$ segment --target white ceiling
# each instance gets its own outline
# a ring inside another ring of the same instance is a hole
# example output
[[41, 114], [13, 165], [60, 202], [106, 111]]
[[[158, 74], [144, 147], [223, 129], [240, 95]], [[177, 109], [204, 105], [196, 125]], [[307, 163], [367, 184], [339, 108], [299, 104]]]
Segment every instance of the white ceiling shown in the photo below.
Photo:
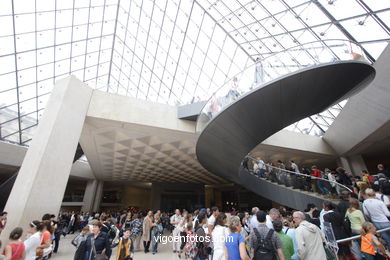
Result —
[[102, 119], [88, 117], [81, 137], [80, 142], [87, 158], [97, 178], [108, 181], [156, 182], [174, 182], [211, 184], [228, 183], [224, 179], [212, 174], [203, 168], [196, 159], [195, 152], [195, 134], [193, 134], [159, 128], [128, 123], [124, 124]]

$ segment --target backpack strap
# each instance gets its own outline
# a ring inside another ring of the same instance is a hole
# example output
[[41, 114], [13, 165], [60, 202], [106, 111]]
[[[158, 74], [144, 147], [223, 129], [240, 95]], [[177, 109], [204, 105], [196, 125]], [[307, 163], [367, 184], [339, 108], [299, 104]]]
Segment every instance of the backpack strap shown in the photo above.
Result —
[[272, 236], [273, 236], [274, 230], [272, 229], [270, 229], [267, 234], [266, 239], [267, 240], [271, 240]]
[[260, 244], [261, 236], [258, 230], [256, 229], [258, 228], [254, 228], [253, 230], [255, 235], [257, 239], [257, 244], [255, 250], [255, 252], [258, 251], [259, 247], [260, 249]]
[[288, 227], [284, 233], [287, 234], [287, 233], [289, 229]]

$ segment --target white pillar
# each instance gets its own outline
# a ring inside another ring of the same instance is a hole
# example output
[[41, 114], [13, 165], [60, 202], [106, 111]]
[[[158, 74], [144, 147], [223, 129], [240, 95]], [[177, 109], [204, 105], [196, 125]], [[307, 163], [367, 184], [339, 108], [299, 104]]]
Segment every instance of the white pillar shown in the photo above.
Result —
[[355, 176], [361, 176], [362, 174], [361, 170], [367, 170], [367, 167], [361, 155], [356, 155], [348, 158], [349, 160], [349, 164], [351, 168], [352, 172]]
[[43, 116], [39, 123], [23, 162], [5, 208], [8, 213], [8, 221], [6, 226], [1, 235], [1, 239], [3, 243], [7, 241], [11, 230], [16, 227], [22, 227], [25, 232], [29, 223], [34, 220], [40, 220], [45, 213], [58, 214], [66, 187], [75, 153], [91, 98], [93, 90], [71, 75], [69, 78], [58, 81], [55, 85], [48, 102]]
[[92, 212], [94, 202], [96, 194], [98, 183], [98, 181], [96, 180], [89, 180], [87, 183], [86, 188], [84, 193], [83, 204], [81, 211], [84, 212]]
[[338, 166], [343, 168], [348, 172], [352, 172], [351, 167], [350, 167], [348, 159], [345, 157], [339, 157], [338, 161], [337, 159], [337, 164]]
[[92, 211], [95, 212], [99, 211], [100, 207], [100, 204], [102, 199], [103, 193], [103, 189], [104, 183], [103, 181], [99, 181], [97, 185], [95, 199], [93, 205]]

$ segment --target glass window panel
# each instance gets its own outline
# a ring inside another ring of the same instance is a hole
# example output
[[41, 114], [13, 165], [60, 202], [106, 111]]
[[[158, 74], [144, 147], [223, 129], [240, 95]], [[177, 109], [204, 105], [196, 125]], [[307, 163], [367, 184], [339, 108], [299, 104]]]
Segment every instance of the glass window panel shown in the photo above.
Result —
[[[50, 93], [52, 90], [54, 85], [53, 80], [54, 79], [45, 79], [47, 80], [43, 80], [38, 83], [38, 96], [40, 96], [44, 94]], [[38, 99], [39, 101], [39, 98]]]
[[[29, 32], [34, 32], [35, 30], [35, 14], [18, 14], [20, 15], [15, 15], [15, 30], [16, 34], [19, 34]], [[12, 30], [12, 25], [10, 25], [10, 26]]]
[[[108, 6], [106, 5], [104, 13], [104, 19], [105, 21], [110, 20], [114, 20], [116, 17], [117, 9], [116, 5], [110, 5]], [[126, 16], [127, 18], [127, 15]]]
[[10, 36], [6, 37], [0, 37], [0, 52], [2, 56], [10, 54], [14, 52], [14, 38], [13, 36]]
[[271, 13], [274, 14], [282, 11], [286, 9], [284, 5], [279, 1], [262, 1], [263, 6]]
[[96, 22], [98, 23], [91, 23], [89, 26], [88, 37], [90, 38], [94, 37], [98, 37], [101, 36], [101, 32], [102, 24], [101, 22]]
[[365, 13], [364, 9], [358, 4], [356, 0], [347, 0], [337, 1], [319, 0], [320, 3], [337, 19], [341, 19], [358, 15]]
[[18, 69], [23, 69], [35, 66], [36, 64], [36, 51], [28, 51], [30, 52], [25, 52], [17, 55], [17, 59]]
[[35, 10], [35, 1], [31, 1], [17, 0], [13, 0], [15, 14], [28, 13], [33, 13]]
[[[86, 68], [85, 75], [86, 80], [92, 79], [96, 78], [97, 65], [93, 65], [95, 66], [92, 66], [88, 68]], [[91, 86], [95, 85], [95, 83], [94, 81], [91, 85]]]
[[363, 48], [367, 50], [374, 58], [374, 59], [378, 59], [381, 54], [388, 44], [388, 42], [378, 42], [380, 43], [375, 43], [363, 44]]
[[23, 51], [35, 49], [35, 33], [28, 33], [26, 34], [17, 35], [16, 38], [16, 48], [17, 52], [21, 52]]
[[[316, 41], [318, 41], [318, 38], [315, 37], [311, 31], [307, 30], [300, 30], [302, 31], [292, 32], [292, 34], [298, 41], [298, 42], [302, 44], [305, 43]], [[321, 32], [317, 33], [320, 34]]]
[[88, 25], [79, 25], [74, 27], [73, 37], [73, 41], [78, 41], [83, 40], [87, 38]]
[[12, 1], [0, 1], [0, 15], [11, 15], [12, 13]]
[[371, 9], [375, 11], [384, 9], [389, 8], [389, 4], [388, 1], [384, 0], [364, 0], [364, 1], [370, 8]]
[[300, 5], [308, 1], [309, 0], [284, 0], [290, 7], [294, 7], [298, 5]]
[[37, 46], [38, 48], [42, 48], [55, 45], [54, 44], [54, 30], [51, 30], [47, 31], [42, 31], [38, 33], [37, 34]]
[[68, 27], [72, 26], [73, 16], [73, 10], [61, 10], [56, 12], [56, 24], [57, 28], [60, 27]]
[[389, 37], [389, 36], [371, 17], [367, 17], [366, 19], [361, 18], [359, 19], [353, 19], [342, 22], [341, 23], [355, 38], [358, 41], [368, 41], [378, 39], [384, 39]]
[[56, 75], [69, 74], [70, 72], [70, 60], [68, 59], [60, 61], [59, 61], [55, 63], [55, 71]]
[[34, 111], [36, 111], [36, 98], [25, 101], [19, 103], [20, 113], [21, 115], [25, 115]]
[[297, 30], [298, 29], [303, 28], [303, 26], [301, 22], [290, 12], [286, 12], [288, 11], [285, 12], [277, 15], [274, 17], [289, 31]]
[[72, 45], [72, 56], [78, 56], [82, 55], [86, 53], [86, 46], [87, 42], [85, 41], [82, 41], [74, 43]]
[[70, 42], [70, 40], [72, 36], [72, 29], [70, 28], [63, 28], [61, 29], [57, 29], [56, 32], [56, 42], [57, 46], [59, 44]]
[[308, 4], [300, 6], [294, 9], [295, 13], [297, 13], [303, 21], [305, 23], [309, 25], [309, 26], [313, 26], [330, 22], [329, 18], [318, 8], [318, 6], [311, 2], [308, 3]]
[[[74, 14], [74, 22], [73, 20], [74, 25], [80, 25], [88, 23], [88, 18], [89, 8], [78, 8], [80, 9], [75, 9]], [[77, 2], [84, 2], [82, 1], [74, 1]]]
[[36, 83], [33, 83], [19, 88], [19, 101], [22, 102], [26, 100], [32, 99], [32, 98], [36, 97], [37, 93], [36, 88]]
[[93, 7], [90, 9], [89, 20], [90, 23], [100, 22], [102, 21], [103, 13], [103, 7], [101, 6], [99, 7]]
[[37, 20], [37, 28], [36, 28], [38, 31], [52, 29], [54, 28], [55, 20], [55, 12], [40, 12], [42, 13], [38, 13], [36, 18]]
[[56, 61], [57, 61], [69, 58], [70, 56], [70, 51], [71, 45], [69, 44], [64, 44], [57, 47], [56, 46], [55, 53], [55, 57]]
[[52, 47], [48, 48], [46, 48], [38, 50], [37, 57], [37, 64], [40, 65], [52, 62], [54, 62], [54, 48]]
[[11, 105], [17, 103], [17, 93], [16, 89], [12, 89], [7, 91], [1, 92], [0, 93], [0, 107], [3, 107]]
[[50, 97], [50, 96], [51, 95], [48, 94], [38, 97], [38, 110], [44, 109], [45, 108], [48, 101]]
[[103, 35], [113, 34], [114, 32], [115, 25], [115, 21], [113, 20], [109, 21], [104, 21], [103, 28]]
[[17, 129], [15, 130], [16, 127], [18, 127], [18, 122], [17, 120], [13, 120], [15, 121], [8, 122], [2, 125], [1, 124], [1, 129], [0, 136], [5, 139], [12, 142], [19, 143], [19, 133]]
[[99, 51], [100, 39], [96, 38], [97, 39], [92, 39], [88, 40], [87, 53], [89, 53]]
[[0, 25], [1, 23], [0, 32], [0, 36], [14, 35], [13, 34], [13, 17], [11, 16], [0, 16]]
[[0, 65], [1, 63], [0, 70], [0, 75], [3, 74], [10, 72], [15, 71], [15, 56], [13, 55], [10, 55], [6, 56], [0, 57]]
[[390, 11], [385, 11], [387, 12], [382, 12], [377, 14], [378, 16], [382, 21], [383, 22], [388, 26], [390, 26]]
[[85, 56], [86, 55], [82, 55], [82, 56], [73, 57], [71, 61], [71, 69], [72, 71], [79, 70], [83, 68], [84, 68]]
[[19, 71], [18, 74], [18, 85], [21, 86], [26, 85], [32, 83], [36, 81], [36, 68], [30, 68], [32, 69], [27, 69]]
[[0, 91], [3, 91], [11, 89], [16, 88], [16, 73], [14, 72], [10, 73], [8, 73], [6, 74], [0, 75], [0, 79], [1, 85]]

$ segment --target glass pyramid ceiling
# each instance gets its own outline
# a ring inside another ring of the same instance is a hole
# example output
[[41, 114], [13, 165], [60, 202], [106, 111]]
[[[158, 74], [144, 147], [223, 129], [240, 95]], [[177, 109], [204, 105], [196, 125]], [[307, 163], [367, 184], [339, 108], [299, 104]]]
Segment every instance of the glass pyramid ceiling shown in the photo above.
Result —
[[[256, 57], [265, 57], [275, 52], [300, 44], [328, 39], [348, 39], [360, 43], [368, 57], [373, 63], [390, 41], [390, 0], [266, 0], [250, 1], [226, 0], [220, 1], [196, 0], [50, 0], [1, 0], [0, 8], [0, 138], [25, 145], [31, 140], [33, 132], [40, 119], [54, 82], [70, 74], [74, 75], [96, 89], [172, 105], [183, 104], [206, 99], [229, 78], [253, 63]], [[289, 129], [305, 133], [320, 135], [329, 127], [346, 102], [342, 102], [324, 112], [293, 124]]]

